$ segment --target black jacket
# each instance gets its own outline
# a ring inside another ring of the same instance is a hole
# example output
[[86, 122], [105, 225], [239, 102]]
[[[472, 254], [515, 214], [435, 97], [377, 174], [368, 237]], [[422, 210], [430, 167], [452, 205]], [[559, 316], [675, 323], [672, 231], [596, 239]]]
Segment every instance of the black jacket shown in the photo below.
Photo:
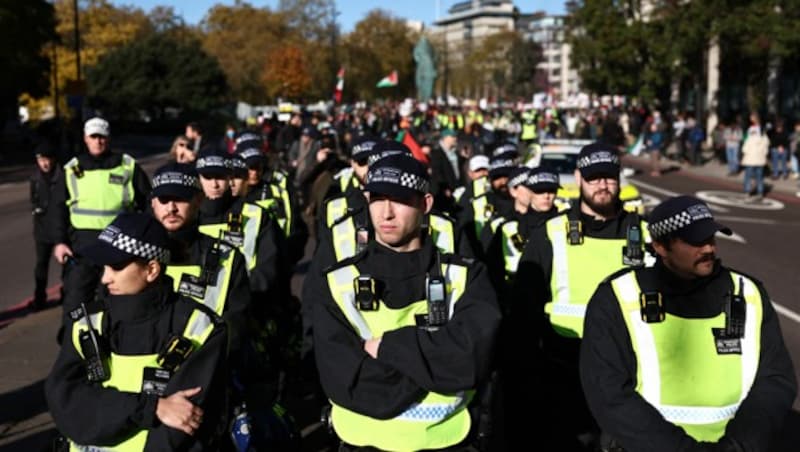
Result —
[[[59, 243], [66, 243], [71, 244], [73, 251], [94, 241], [97, 237], [99, 231], [93, 230], [76, 230], [71, 226], [67, 204], [69, 196], [66, 184], [66, 174], [60, 184], [60, 188], [56, 189], [51, 203], [58, 211], [53, 231]], [[132, 174], [132, 183], [134, 192], [133, 209], [138, 212], [145, 212], [149, 207], [151, 187], [150, 179], [137, 163]], [[82, 171], [89, 171], [97, 169], [108, 169], [120, 166], [123, 155], [109, 151], [98, 157], [94, 157], [87, 153], [80, 154], [77, 158]]]
[[[491, 353], [500, 320], [500, 313], [483, 265], [452, 255], [442, 255], [442, 262], [451, 262], [469, 267], [465, 292], [456, 304], [452, 319], [437, 331], [429, 331], [411, 325], [383, 334], [377, 359], [371, 358], [363, 349], [363, 341], [345, 318], [332, 296], [326, 280], [318, 280], [310, 291], [315, 301], [313, 311], [315, 354], [321, 382], [328, 397], [340, 406], [377, 419], [386, 419], [396, 416], [430, 391], [448, 393], [477, 388], [487, 377], [492, 359]], [[425, 298], [426, 273], [437, 263], [432, 245], [426, 242], [421, 250], [399, 254], [373, 241], [364, 252], [335, 266], [354, 264], [362, 274], [370, 274], [377, 282], [379, 299], [384, 307], [398, 309]]]
[[[604, 432], [629, 452], [641, 451], [712, 450], [701, 446], [680, 428], [666, 421], [657, 410], [634, 391], [637, 383], [637, 366], [628, 330], [612, 288], [608, 280], [599, 286], [589, 302], [580, 357], [581, 378], [587, 401], [594, 415]], [[796, 382], [791, 361], [783, 341], [778, 319], [766, 291], [761, 283], [754, 279], [761, 293], [763, 315], [760, 336], [760, 351], [758, 368], [753, 385], [733, 418], [728, 422], [723, 440], [738, 443], [741, 451], [766, 451], [771, 438], [780, 428], [791, 408], [796, 394]], [[712, 275], [692, 281], [680, 279], [658, 261], [655, 267], [635, 270], [642, 291], [654, 290], [661, 293], [666, 313], [685, 318], [710, 318], [721, 314], [725, 298], [732, 288], [729, 270], [718, 263]], [[709, 330], [708, 341], [715, 340]], [[613, 276], [623, 275], [624, 270]]]
[[37, 167], [30, 179], [30, 198], [33, 217], [34, 237], [36, 241], [47, 243], [58, 243], [60, 238], [56, 229], [62, 209], [55, 205], [54, 201], [58, 196], [57, 192], [64, 185], [62, 168], [55, 164], [50, 173], [44, 173]]
[[[453, 190], [462, 184], [464, 177], [464, 165], [465, 159], [458, 153], [457, 158], [460, 174], [457, 176], [449, 159], [439, 143], [437, 145], [432, 147], [430, 155], [431, 183], [431, 192], [433, 195], [437, 209], [448, 211], [452, 210], [453, 199], [452, 194]], [[444, 193], [449, 190], [451, 194], [449, 197]]]
[[[150, 429], [145, 450], [159, 451], [178, 450], [209, 450], [219, 423], [223, 421], [227, 367], [226, 351], [228, 339], [225, 324], [209, 310], [204, 310], [215, 322], [214, 329], [202, 347], [193, 351], [168, 382], [164, 396], [195, 387], [202, 387], [201, 392], [191, 400], [204, 410], [203, 422], [194, 437], [161, 424], [156, 415], [158, 396], [123, 392], [87, 381], [83, 360], [74, 347], [70, 330], [66, 332], [64, 342], [52, 370], [45, 383], [45, 392], [49, 409], [59, 430], [78, 444], [103, 446], [119, 442], [141, 429]], [[200, 304], [172, 292], [171, 279], [165, 276], [160, 282], [137, 295], [109, 297], [101, 303], [105, 312], [102, 330], [112, 352], [124, 355], [154, 354], [163, 350], [173, 334], [181, 334], [190, 316]]]

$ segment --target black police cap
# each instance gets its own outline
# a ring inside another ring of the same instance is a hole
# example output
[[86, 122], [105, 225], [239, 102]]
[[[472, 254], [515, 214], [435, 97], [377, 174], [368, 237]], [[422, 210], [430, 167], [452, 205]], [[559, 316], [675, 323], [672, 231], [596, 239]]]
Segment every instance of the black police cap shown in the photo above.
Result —
[[197, 172], [192, 164], [170, 162], [157, 169], [154, 174], [152, 181], [152, 186], [151, 197], [157, 197], [168, 196], [186, 200], [190, 200], [201, 191], [201, 189]]
[[370, 165], [366, 178], [365, 191], [370, 193], [380, 194], [403, 199], [409, 199], [429, 192], [430, 181], [426, 166], [411, 156], [403, 154], [398, 154], [383, 158]]
[[698, 245], [707, 241], [718, 231], [728, 235], [732, 234], [731, 229], [715, 221], [709, 207], [702, 201], [692, 196], [684, 195], [667, 199], [654, 208], [649, 217], [648, 229], [654, 241], [670, 237], [677, 237], [692, 245]]
[[162, 224], [150, 215], [139, 213], [123, 213], [116, 217], [99, 235], [95, 241], [80, 251], [81, 255], [85, 256], [98, 265], [108, 265], [112, 266], [125, 263], [134, 259], [142, 259], [146, 261], [155, 260], [163, 264], [168, 263], [170, 258], [168, 233]]

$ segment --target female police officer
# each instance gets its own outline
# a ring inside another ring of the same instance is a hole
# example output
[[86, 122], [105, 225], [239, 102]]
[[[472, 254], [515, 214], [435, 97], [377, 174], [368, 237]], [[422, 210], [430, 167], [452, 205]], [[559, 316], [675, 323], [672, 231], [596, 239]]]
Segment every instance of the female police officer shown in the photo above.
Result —
[[96, 264], [104, 267], [102, 282], [109, 292], [105, 299], [85, 302], [70, 313], [71, 321], [62, 348], [45, 386], [48, 405], [60, 431], [69, 438], [72, 450], [105, 450], [128, 451], [155, 450], [215, 450], [214, 442], [224, 403], [227, 333], [224, 325], [214, 313], [201, 304], [173, 293], [171, 279], [163, 274], [169, 258], [167, 233], [159, 222], [146, 214], [120, 214], [83, 252]]

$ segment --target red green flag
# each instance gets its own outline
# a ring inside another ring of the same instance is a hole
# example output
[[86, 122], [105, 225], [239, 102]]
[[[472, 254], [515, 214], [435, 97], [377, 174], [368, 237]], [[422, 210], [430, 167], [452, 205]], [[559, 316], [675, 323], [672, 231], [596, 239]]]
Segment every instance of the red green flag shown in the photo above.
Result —
[[421, 147], [414, 138], [410, 131], [405, 129], [400, 131], [396, 139], [396, 141], [400, 142], [407, 146], [411, 150], [413, 157], [424, 164], [429, 165], [429, 159], [427, 155], [421, 150]]
[[398, 75], [396, 70], [393, 70], [390, 74], [379, 81], [375, 86], [379, 88], [388, 87], [393, 87], [398, 85]]

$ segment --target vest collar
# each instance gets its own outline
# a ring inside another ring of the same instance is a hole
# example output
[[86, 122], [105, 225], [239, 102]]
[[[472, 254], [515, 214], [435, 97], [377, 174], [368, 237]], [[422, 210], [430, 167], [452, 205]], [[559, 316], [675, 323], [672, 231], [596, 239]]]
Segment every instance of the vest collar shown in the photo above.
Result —
[[200, 222], [204, 224], [219, 222], [223, 220], [225, 215], [232, 205], [234, 201], [234, 199], [228, 190], [221, 197], [213, 200], [206, 198], [203, 199], [199, 209], [200, 217], [204, 220]]
[[427, 271], [433, 258], [433, 248], [430, 240], [426, 240], [423, 236], [422, 247], [418, 250], [407, 252], [396, 252], [380, 244], [376, 241], [372, 241], [368, 247], [369, 253], [370, 266], [369, 270], [374, 277], [381, 279], [388, 277], [395, 278], [403, 278], [418, 275]]
[[151, 317], [159, 312], [169, 303], [172, 292], [171, 288], [172, 282], [170, 277], [162, 276], [160, 281], [147, 288], [141, 293], [133, 295], [109, 295], [107, 303], [109, 314], [114, 321], [128, 322], [141, 320]]

